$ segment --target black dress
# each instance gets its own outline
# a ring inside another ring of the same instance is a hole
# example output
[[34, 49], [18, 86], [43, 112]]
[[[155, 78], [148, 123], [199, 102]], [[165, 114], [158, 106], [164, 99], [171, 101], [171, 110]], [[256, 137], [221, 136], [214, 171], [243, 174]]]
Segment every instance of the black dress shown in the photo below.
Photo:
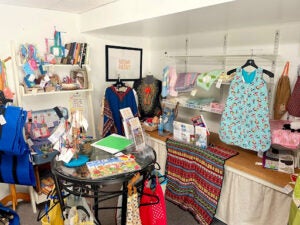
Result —
[[133, 85], [133, 89], [137, 92], [138, 100], [138, 106], [141, 118], [142, 119], [144, 119], [149, 117], [160, 116], [162, 111], [160, 100], [161, 99], [162, 83], [161, 81], [157, 79], [152, 76], [148, 76], [144, 78], [136, 81], [135, 81]]

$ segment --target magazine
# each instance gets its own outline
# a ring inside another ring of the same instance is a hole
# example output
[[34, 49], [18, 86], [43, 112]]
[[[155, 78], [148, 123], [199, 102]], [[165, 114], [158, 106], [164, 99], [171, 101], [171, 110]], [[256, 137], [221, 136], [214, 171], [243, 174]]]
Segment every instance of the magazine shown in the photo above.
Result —
[[138, 117], [134, 117], [129, 120], [129, 122], [132, 134], [133, 134], [133, 138], [135, 145], [135, 149], [138, 151], [143, 150], [145, 147], [146, 146], [145, 141], [143, 130], [139, 119]]
[[140, 165], [135, 161], [135, 157], [133, 155], [129, 154], [127, 155], [123, 155], [106, 159], [87, 162], [86, 164], [89, 171], [92, 179], [96, 179], [115, 175], [129, 172], [139, 170], [141, 169]]
[[134, 117], [132, 112], [130, 108], [129, 107], [125, 107], [127, 108], [120, 109], [120, 112], [123, 120], [122, 124], [123, 122], [124, 131], [126, 138], [133, 140], [133, 136], [132, 135], [130, 126], [129, 121], [130, 119]]

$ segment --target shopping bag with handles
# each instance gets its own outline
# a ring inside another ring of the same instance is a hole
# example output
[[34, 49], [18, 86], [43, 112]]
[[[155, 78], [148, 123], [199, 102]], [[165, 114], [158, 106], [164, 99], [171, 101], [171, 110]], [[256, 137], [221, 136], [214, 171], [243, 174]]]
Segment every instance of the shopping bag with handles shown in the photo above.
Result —
[[287, 104], [291, 94], [290, 83], [289, 76], [288, 78], [289, 66], [289, 62], [286, 62], [284, 69], [281, 76], [278, 81], [276, 91], [274, 105], [274, 119], [276, 120], [280, 120], [282, 116], [286, 113], [287, 109]]
[[287, 110], [289, 114], [296, 117], [300, 117], [300, 64], [298, 67], [297, 74], [298, 76], [294, 87], [290, 98], [289, 99], [287, 106]]

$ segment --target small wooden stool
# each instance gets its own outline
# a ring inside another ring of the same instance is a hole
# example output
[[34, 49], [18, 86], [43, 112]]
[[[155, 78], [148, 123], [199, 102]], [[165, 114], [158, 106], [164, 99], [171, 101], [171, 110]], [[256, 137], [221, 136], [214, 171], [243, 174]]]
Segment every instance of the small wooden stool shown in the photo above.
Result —
[[3, 205], [7, 205], [10, 202], [12, 202], [12, 206], [13, 210], [16, 210], [16, 207], [18, 203], [18, 199], [21, 199], [27, 202], [30, 202], [30, 195], [27, 193], [18, 192], [17, 193], [15, 184], [9, 184], [10, 190], [10, 194], [2, 199], [0, 201]]

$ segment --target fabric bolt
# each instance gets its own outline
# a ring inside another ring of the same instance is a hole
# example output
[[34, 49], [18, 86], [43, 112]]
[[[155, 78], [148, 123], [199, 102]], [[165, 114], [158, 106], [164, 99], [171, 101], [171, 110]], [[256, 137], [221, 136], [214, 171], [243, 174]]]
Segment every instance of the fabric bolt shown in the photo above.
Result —
[[144, 118], [157, 116], [161, 115], [162, 109], [160, 102], [161, 93], [162, 89], [162, 82], [159, 80], [153, 77], [151, 79], [147, 79], [147, 77], [143, 78], [143, 79], [135, 81], [133, 85], [133, 89], [137, 92], [138, 98], [138, 107], [140, 115], [142, 119]]
[[202, 88], [207, 91], [211, 88], [212, 84], [218, 79], [223, 72], [223, 70], [213, 70], [215, 71], [211, 71], [203, 73], [199, 75], [198, 74], [197, 81], [197, 86], [198, 86]]
[[23, 146], [25, 142], [23, 135], [23, 129], [26, 119], [27, 115], [27, 111], [26, 111], [19, 107], [15, 106], [8, 106], [1, 109], [4, 109], [4, 112], [5, 124], [1, 125], [1, 129], [0, 146], [1, 151], [12, 153], [16, 155], [20, 155], [24, 153], [24, 149]]
[[105, 137], [112, 133], [116, 133], [122, 135], [124, 135], [124, 128], [123, 128], [121, 115], [119, 110], [127, 107], [131, 108], [133, 115], [136, 116], [138, 115], [138, 111], [137, 106], [135, 99], [134, 93], [132, 88], [128, 87], [127, 88], [125, 92], [119, 92], [116, 87], [112, 86], [107, 88], [105, 92], [104, 109], [104, 114], [103, 131], [102, 136]]
[[177, 76], [176, 84], [175, 87], [175, 91], [180, 92], [186, 92], [191, 91], [194, 87], [196, 79], [198, 75], [198, 73], [179, 73]]
[[229, 93], [224, 110], [222, 114], [221, 123], [219, 133], [221, 140], [226, 143], [242, 147], [242, 148], [257, 151], [266, 151], [270, 148], [271, 142], [271, 133], [269, 120], [268, 93], [266, 83], [262, 76], [262, 68], [259, 68], [249, 73], [241, 68], [237, 68], [236, 75], [231, 83]]
[[166, 199], [176, 204], [182, 208], [190, 212], [195, 218], [200, 225], [209, 225], [213, 220], [218, 204], [221, 192], [224, 175], [224, 165], [226, 160], [236, 155], [236, 151], [230, 149], [226, 149], [218, 146], [210, 147], [203, 149], [194, 145], [181, 142], [172, 139], [168, 139], [166, 144], [167, 148], [167, 169], [168, 179], [166, 191]]

